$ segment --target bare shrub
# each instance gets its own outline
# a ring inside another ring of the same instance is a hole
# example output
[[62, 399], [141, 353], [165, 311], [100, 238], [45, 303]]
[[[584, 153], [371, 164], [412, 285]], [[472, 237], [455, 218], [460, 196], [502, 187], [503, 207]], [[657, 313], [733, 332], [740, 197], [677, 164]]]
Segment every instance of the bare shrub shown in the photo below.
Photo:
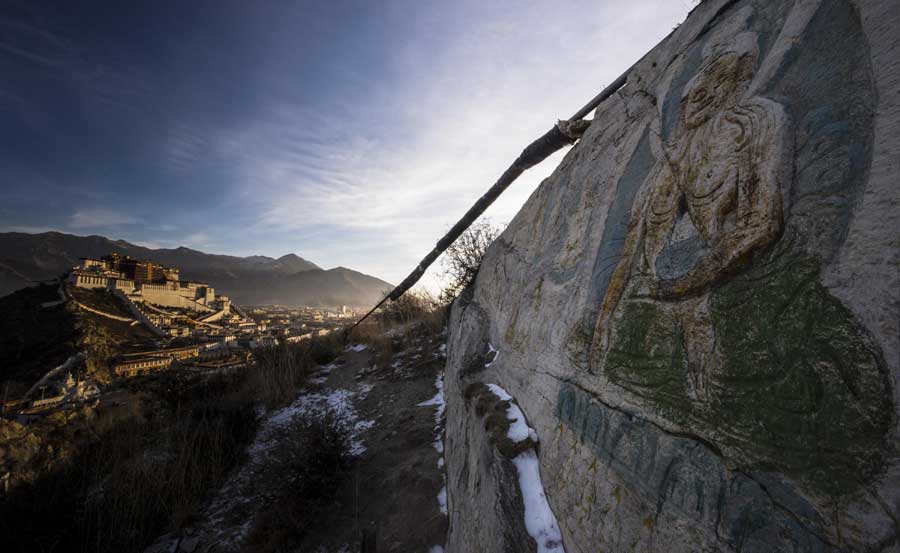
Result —
[[446, 251], [442, 259], [442, 264], [444, 268], [443, 277], [446, 283], [445, 287], [442, 291], [439, 298], [442, 303], [449, 304], [467, 287], [473, 283], [480, 268], [482, 260], [490, 244], [498, 237], [505, 227], [496, 225], [487, 220], [480, 220], [468, 228]]
[[277, 461], [281, 466], [279, 473], [283, 475], [286, 483], [282, 493], [268, 508], [259, 514], [248, 537], [247, 550], [261, 553], [294, 550], [331, 504], [336, 492], [351, 467], [352, 426], [340, 413], [329, 409], [321, 416], [313, 416], [300, 419], [286, 429], [280, 440], [284, 447], [280, 448]]
[[376, 317], [386, 324], [393, 323], [406, 324], [417, 321], [421, 321], [428, 315], [440, 307], [437, 299], [425, 290], [415, 290], [407, 292], [395, 301], [390, 302], [385, 305], [377, 312]]
[[418, 290], [405, 293], [395, 302], [388, 303], [367, 321], [355, 328], [349, 337], [354, 341], [368, 345], [374, 354], [376, 367], [386, 367], [390, 365], [395, 353], [406, 349], [414, 335], [430, 337], [441, 333], [446, 323], [446, 307], [426, 291]]

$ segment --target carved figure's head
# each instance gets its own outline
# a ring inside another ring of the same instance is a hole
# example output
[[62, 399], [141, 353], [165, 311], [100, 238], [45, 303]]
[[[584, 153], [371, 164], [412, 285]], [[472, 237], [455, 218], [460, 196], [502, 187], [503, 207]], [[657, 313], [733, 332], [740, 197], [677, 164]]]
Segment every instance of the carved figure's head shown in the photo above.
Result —
[[698, 127], [710, 119], [713, 115], [736, 105], [741, 99], [748, 87], [757, 65], [758, 51], [755, 34], [741, 33], [726, 45], [718, 45], [706, 53], [705, 61], [696, 75], [685, 87], [682, 99], [682, 116], [685, 127], [689, 129]]

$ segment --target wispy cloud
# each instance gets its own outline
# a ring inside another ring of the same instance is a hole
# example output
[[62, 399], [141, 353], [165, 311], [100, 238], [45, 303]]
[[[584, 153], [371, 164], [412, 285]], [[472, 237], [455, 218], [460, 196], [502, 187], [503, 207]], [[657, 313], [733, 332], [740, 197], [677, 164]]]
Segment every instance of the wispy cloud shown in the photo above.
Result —
[[155, 241], [149, 240], [151, 241], [143, 240], [126, 240], [129, 242], [138, 246], [139, 246], [151, 249], [158, 249], [167, 247], [163, 243]]
[[[20, 131], [38, 145], [30, 159], [53, 158], [44, 166], [14, 152], [0, 161], [7, 184], [0, 197], [9, 206], [39, 206], [45, 216], [8, 216], [7, 224], [101, 233], [166, 248], [181, 245], [220, 253], [281, 255], [293, 251], [324, 266], [346, 265], [397, 282], [488, 187], [529, 142], [572, 113], [683, 20], [693, 0], [482, 2], [426, 3], [399, 1], [346, 9], [328, 4], [275, 8], [266, 4], [236, 3], [213, 14], [183, 6], [103, 10], [103, 17], [49, 6], [25, 22], [0, 15], [0, 59], [25, 77], [0, 84], [0, 105], [19, 119]], [[497, 222], [508, 222], [562, 156], [558, 154], [517, 181], [486, 214]], [[117, 23], [146, 16], [146, 27], [122, 34]], [[41, 174], [15, 176], [23, 167]]]
[[80, 209], [73, 213], [69, 221], [68, 226], [73, 229], [112, 229], [128, 225], [142, 224], [141, 220], [128, 214], [124, 205], [122, 210], [113, 210], [101, 208], [90, 208]]
[[[384, 95], [371, 79], [366, 85], [373, 95], [365, 104], [317, 111], [286, 103], [274, 105], [245, 128], [222, 137], [222, 143], [237, 159], [241, 195], [260, 212], [249, 231], [258, 236], [281, 232], [302, 232], [321, 225], [350, 234], [364, 233], [368, 242], [363, 249], [356, 242], [329, 243], [321, 258], [341, 263], [362, 263], [363, 268], [397, 281], [495, 180], [528, 142], [545, 132], [559, 118], [566, 118], [671, 30], [686, 15], [688, 2], [660, 4], [645, 2], [595, 4], [586, 2], [564, 10], [552, 3], [533, 3], [484, 18], [469, 4], [462, 28], [437, 52], [428, 35], [414, 33], [395, 54], [408, 80]], [[520, 179], [487, 213], [497, 221], [509, 221], [531, 192], [559, 161], [559, 155]], [[317, 250], [315, 243], [297, 244], [306, 253]], [[358, 259], [361, 248], [370, 254], [368, 259]]]
[[191, 169], [196, 161], [203, 156], [208, 154], [209, 138], [203, 127], [187, 125], [183, 122], [177, 122], [169, 126], [168, 133], [164, 145], [164, 155], [170, 169], [176, 172], [185, 172]]
[[200, 249], [208, 249], [213, 248], [217, 245], [210, 235], [204, 232], [198, 232], [186, 235], [182, 241], [181, 239], [181, 244], [190, 247]]

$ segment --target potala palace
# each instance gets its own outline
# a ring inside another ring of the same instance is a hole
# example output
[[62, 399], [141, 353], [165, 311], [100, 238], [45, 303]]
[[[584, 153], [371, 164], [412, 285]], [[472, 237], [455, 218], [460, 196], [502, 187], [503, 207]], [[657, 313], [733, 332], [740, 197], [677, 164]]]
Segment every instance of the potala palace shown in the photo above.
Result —
[[159, 264], [112, 253], [99, 259], [81, 258], [81, 264], [73, 269], [69, 276], [70, 285], [82, 288], [105, 289], [119, 292], [135, 303], [148, 303], [160, 306], [192, 310], [199, 313], [221, 311], [225, 314], [229, 313], [231, 302], [227, 296], [216, 296], [214, 288], [204, 283], [180, 280], [180, 271], [176, 268], [165, 267]]

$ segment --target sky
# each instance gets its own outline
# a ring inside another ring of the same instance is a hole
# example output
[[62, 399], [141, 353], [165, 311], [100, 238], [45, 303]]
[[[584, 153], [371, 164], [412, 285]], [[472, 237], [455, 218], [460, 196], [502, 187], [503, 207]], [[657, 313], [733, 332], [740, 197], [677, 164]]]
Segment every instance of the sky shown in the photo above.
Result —
[[[364, 1], [205, 1], [53, 2], [5, 0], [0, 8], [0, 190], [0, 231], [97, 234], [150, 247], [188, 247], [212, 253], [279, 256], [292, 252], [325, 267], [345, 266], [398, 283], [533, 139], [572, 114], [683, 21], [695, 0], [565, 1], [404, 0]], [[521, 177], [485, 214], [494, 223], [507, 223], [563, 156], [560, 152]]]

